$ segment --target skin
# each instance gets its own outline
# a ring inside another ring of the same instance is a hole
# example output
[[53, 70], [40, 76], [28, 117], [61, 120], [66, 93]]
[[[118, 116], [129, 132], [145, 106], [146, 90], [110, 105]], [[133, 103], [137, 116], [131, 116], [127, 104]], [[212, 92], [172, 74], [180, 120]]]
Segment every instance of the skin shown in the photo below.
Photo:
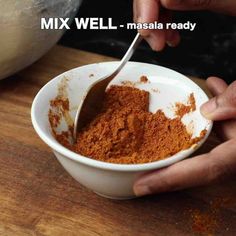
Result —
[[[133, 8], [134, 16], [134, 21], [142, 23], [150, 23], [155, 21], [164, 23], [167, 22], [171, 22], [172, 9], [173, 10], [183, 11], [188, 10], [188, 11], [195, 10], [208, 10], [236, 16], [236, 0], [134, 0]], [[153, 50], [158, 51], [162, 50], [167, 43], [170, 46], [175, 46], [179, 44], [180, 40], [180, 36], [178, 31], [172, 30], [139, 30], [140, 33], [146, 40], [150, 45]]]
[[[140, 196], [157, 193], [174, 191], [192, 187], [206, 185], [224, 180], [236, 175], [236, 81], [228, 86], [222, 79], [215, 77], [211, 77], [206, 80], [207, 85], [213, 96], [208, 102], [202, 105], [201, 112], [206, 118], [216, 121], [217, 130], [222, 141], [221, 144], [208, 153], [184, 160], [168, 167], [141, 176], [135, 183], [133, 188], [136, 195]], [[160, 22], [171, 22], [171, 10], [211, 10], [229, 14], [236, 15], [236, 0], [224, 0], [226, 1], [217, 0], [134, 0], [134, 20], [137, 22], [152, 22], [156, 20]], [[171, 46], [176, 46], [180, 41], [180, 37], [177, 31], [165, 31], [141, 30], [140, 32], [145, 38], [152, 48], [157, 51], [164, 49], [166, 43]]]

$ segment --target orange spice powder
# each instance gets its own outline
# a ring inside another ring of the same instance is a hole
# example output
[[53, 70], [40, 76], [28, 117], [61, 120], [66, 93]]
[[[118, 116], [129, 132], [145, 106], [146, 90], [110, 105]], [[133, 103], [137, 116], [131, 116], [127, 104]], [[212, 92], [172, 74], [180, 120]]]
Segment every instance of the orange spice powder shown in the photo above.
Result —
[[[206, 132], [202, 131], [199, 137], [193, 138], [187, 131], [186, 127], [181, 121], [181, 117], [177, 117], [172, 119], [166, 117], [164, 113], [160, 110], [153, 114], [148, 111], [149, 103], [149, 93], [132, 87], [120, 86], [111, 86], [106, 94], [101, 113], [94, 117], [93, 121], [86, 126], [82, 131], [78, 133], [77, 141], [73, 149], [77, 152], [83, 155], [97, 160], [114, 163], [127, 164], [147, 163], [163, 159], [175, 154], [182, 150], [187, 149], [204, 137]], [[190, 95], [190, 99], [194, 99], [194, 95]]]
[[195, 94], [191, 93], [188, 99], [187, 105], [186, 105], [182, 103], [176, 103], [175, 105], [176, 109], [175, 114], [180, 117], [182, 118], [184, 115], [190, 112], [192, 112], [196, 110], [196, 105], [194, 95]]
[[144, 76], [144, 75], [140, 77], [140, 82], [143, 83], [147, 83], [149, 81], [147, 77], [148, 76]]

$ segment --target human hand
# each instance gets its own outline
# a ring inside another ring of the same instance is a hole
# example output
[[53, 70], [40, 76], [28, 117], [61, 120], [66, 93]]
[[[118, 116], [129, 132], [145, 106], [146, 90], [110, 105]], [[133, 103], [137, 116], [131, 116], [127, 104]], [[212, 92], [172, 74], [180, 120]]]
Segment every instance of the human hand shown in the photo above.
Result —
[[[134, 0], [133, 8], [134, 14], [134, 21], [141, 23], [150, 23], [155, 21], [164, 23], [171, 22], [171, 18], [172, 10], [188, 11], [195, 10], [206, 10], [215, 11], [232, 15], [236, 15], [236, 1], [234, 0], [179, 0]], [[139, 30], [140, 33], [146, 40], [149, 43], [153, 50], [158, 51], [162, 50], [165, 46], [166, 42], [170, 46], [177, 46], [180, 41], [180, 36], [178, 31], [169, 29], [167, 30]]]
[[201, 111], [204, 116], [210, 119], [217, 121], [217, 128], [221, 137], [224, 142], [208, 153], [184, 160], [168, 167], [144, 175], [137, 180], [134, 185], [134, 191], [137, 196], [139, 196], [156, 193], [178, 190], [195, 186], [207, 185], [208, 184], [219, 181], [233, 175], [236, 175], [236, 81], [229, 86], [221, 79], [215, 77], [211, 77], [206, 81], [209, 89], [215, 97], [211, 99], [201, 107]]

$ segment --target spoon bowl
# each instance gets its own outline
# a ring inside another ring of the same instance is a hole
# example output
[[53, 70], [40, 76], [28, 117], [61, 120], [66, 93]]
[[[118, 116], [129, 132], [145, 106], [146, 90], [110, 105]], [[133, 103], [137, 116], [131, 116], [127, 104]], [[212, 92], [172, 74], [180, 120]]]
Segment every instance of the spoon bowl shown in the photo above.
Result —
[[78, 107], [74, 122], [73, 138], [74, 144], [76, 141], [77, 132], [81, 130], [86, 124], [90, 122], [95, 115], [101, 110], [101, 107], [106, 88], [109, 83], [113, 80], [122, 69], [125, 65], [130, 59], [138, 46], [142, 40], [142, 37], [138, 32], [126, 53], [118, 65], [113, 72], [107, 75], [100, 78], [92, 84], [90, 86], [85, 92], [81, 101]]

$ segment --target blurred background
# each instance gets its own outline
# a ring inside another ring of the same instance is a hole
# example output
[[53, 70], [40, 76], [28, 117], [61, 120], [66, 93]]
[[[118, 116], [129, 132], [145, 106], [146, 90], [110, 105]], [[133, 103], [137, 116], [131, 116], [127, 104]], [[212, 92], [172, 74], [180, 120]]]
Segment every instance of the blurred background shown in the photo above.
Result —
[[[182, 39], [180, 45], [175, 48], [166, 47], [162, 52], [153, 52], [144, 41], [131, 60], [151, 63], [165, 66], [178, 71], [187, 75], [197, 76], [202, 78], [206, 78], [211, 75], [219, 76], [229, 83], [235, 80], [236, 70], [236, 18], [219, 14], [206, 12], [176, 12], [174, 15], [174, 22], [185, 22], [189, 20], [198, 24], [193, 32], [187, 31], [180, 31]], [[114, 57], [121, 58], [124, 54], [136, 33], [135, 31], [127, 30], [125, 28], [116, 30], [76, 30], [74, 22], [71, 30], [67, 31], [58, 44], [70, 47], [106, 55]], [[112, 16], [114, 25], [124, 24], [131, 22], [133, 17], [132, 10], [132, 0], [116, 0], [118, 1], [104, 0], [97, 1], [91, 0], [84, 0], [76, 17], [102, 17], [106, 19]]]

